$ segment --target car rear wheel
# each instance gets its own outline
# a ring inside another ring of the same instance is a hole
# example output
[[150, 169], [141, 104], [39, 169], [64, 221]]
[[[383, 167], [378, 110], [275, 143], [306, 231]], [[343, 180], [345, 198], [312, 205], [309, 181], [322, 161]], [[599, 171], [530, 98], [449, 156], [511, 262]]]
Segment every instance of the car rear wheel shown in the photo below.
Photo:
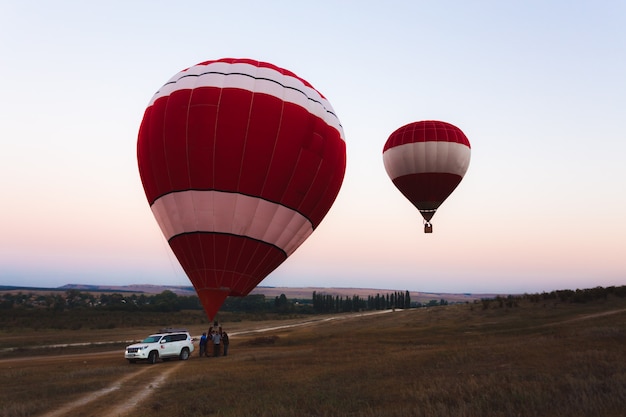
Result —
[[148, 357], [148, 361], [150, 364], [154, 364], [156, 363], [158, 358], [158, 353], [155, 351], [151, 351]]
[[190, 354], [189, 349], [187, 348], [183, 348], [180, 354], [180, 360], [186, 360], [189, 358]]

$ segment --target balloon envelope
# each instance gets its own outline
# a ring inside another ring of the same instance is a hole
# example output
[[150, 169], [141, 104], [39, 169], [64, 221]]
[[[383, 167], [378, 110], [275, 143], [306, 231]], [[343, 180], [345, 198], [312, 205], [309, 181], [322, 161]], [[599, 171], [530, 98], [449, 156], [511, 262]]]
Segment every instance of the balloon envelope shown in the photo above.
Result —
[[211, 321], [227, 296], [245, 296], [300, 246], [320, 223], [332, 205], [340, 189], [345, 172], [346, 156], [343, 130], [329, 102], [307, 82], [291, 72], [271, 64], [248, 59], [225, 58], [201, 63], [180, 72], [171, 78], [153, 97], [145, 111], [138, 135], [137, 151], [140, 176], [151, 209], [170, 246], [193, 285]]
[[468, 168], [470, 160], [471, 148], [469, 141], [463, 132], [455, 126], [446, 122], [429, 120], [410, 123], [398, 129], [391, 134], [383, 148], [383, 160], [385, 168], [393, 183], [402, 193], [420, 212], [428, 225], [439, 207], [460, 183]]

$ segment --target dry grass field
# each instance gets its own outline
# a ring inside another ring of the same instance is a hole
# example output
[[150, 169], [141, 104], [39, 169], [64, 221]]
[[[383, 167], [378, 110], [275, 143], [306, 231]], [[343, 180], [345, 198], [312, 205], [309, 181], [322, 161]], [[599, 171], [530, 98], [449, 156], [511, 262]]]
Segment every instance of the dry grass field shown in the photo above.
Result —
[[[610, 298], [606, 301], [589, 303], [521, 303], [514, 307], [473, 303], [367, 315], [345, 314], [335, 318], [319, 316], [284, 321], [223, 323], [232, 334], [229, 357], [199, 358], [196, 351], [191, 360], [129, 365], [123, 359], [123, 346], [104, 345], [69, 349], [56, 348], [32, 357], [29, 351], [0, 354], [0, 417], [77, 415], [84, 416], [295, 416], [468, 416], [623, 416], [626, 403], [626, 299]], [[95, 340], [127, 340], [143, 337], [150, 329], [137, 329], [68, 331], [64, 337], [84, 340], [85, 334]], [[32, 339], [28, 331], [20, 336], [0, 334], [6, 346], [6, 337]], [[195, 336], [205, 329], [194, 323], [189, 327]], [[305, 326], [287, 327], [300, 321], [312, 321]], [[261, 333], [247, 332], [254, 329], [275, 328]]]

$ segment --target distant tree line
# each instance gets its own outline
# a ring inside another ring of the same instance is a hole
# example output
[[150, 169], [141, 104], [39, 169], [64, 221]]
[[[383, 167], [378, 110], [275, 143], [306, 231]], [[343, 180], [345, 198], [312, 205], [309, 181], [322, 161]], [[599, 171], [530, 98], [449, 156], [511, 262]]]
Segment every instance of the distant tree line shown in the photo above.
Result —
[[550, 292], [545, 292], [538, 294], [526, 294], [522, 297], [534, 302], [549, 301], [549, 300], [574, 303], [584, 303], [597, 300], [606, 300], [610, 295], [622, 298], [626, 297], [626, 286], [615, 286], [603, 287], [600, 286], [588, 289], [564, 290], [558, 290]]
[[56, 293], [37, 294], [29, 293], [6, 293], [0, 294], [0, 309], [19, 308], [38, 308], [59, 311], [72, 310], [82, 308], [92, 308], [113, 311], [153, 311], [166, 312], [186, 310], [201, 309], [197, 296], [180, 296], [171, 291], [167, 290], [161, 293], [152, 295], [140, 294], [105, 293], [83, 292], [74, 289]]
[[[198, 297], [194, 295], [188, 296], [179, 295], [169, 290], [164, 291], [158, 294], [138, 294], [83, 292], [73, 289], [55, 293], [16, 293], [8, 292], [0, 294], [0, 309], [12, 309], [16, 308], [31, 309], [42, 309], [58, 311], [63, 311], [88, 308], [110, 311], [175, 312], [185, 310], [203, 310]], [[307, 305], [306, 303], [289, 301], [284, 294], [268, 301], [264, 295], [255, 294], [244, 297], [228, 297], [219, 311], [242, 312], [274, 312], [283, 313], [294, 312], [294, 305]]]
[[350, 312], [372, 310], [382, 310], [396, 308], [402, 309], [411, 307], [410, 291], [389, 293], [384, 295], [378, 294], [374, 296], [370, 295], [366, 299], [356, 295], [343, 297], [336, 295], [318, 293], [314, 291], [312, 297], [313, 310], [317, 313], [327, 313]]
[[[9, 292], [0, 294], [0, 309], [44, 309], [58, 311], [64, 311], [88, 308], [109, 311], [175, 312], [185, 310], [203, 310], [197, 295], [182, 296], [168, 290], [155, 294], [137, 294], [84, 292], [74, 289], [56, 293], [15, 293]], [[313, 292], [313, 299], [289, 299], [283, 294], [271, 300], [261, 294], [254, 294], [243, 297], [228, 297], [219, 311], [229, 312], [294, 314], [308, 314], [373, 310], [396, 308], [409, 308], [411, 304], [409, 291], [382, 295], [378, 294], [364, 298], [358, 296], [342, 297]]]
[[[44, 309], [56, 311], [65, 311], [83, 308], [111, 311], [175, 312], [186, 310], [203, 310], [197, 295], [182, 296], [168, 290], [155, 294], [136, 294], [83, 292], [73, 289], [55, 293], [0, 293], [0, 310], [15, 309]], [[243, 297], [228, 297], [219, 310], [227, 312], [294, 314], [319, 314], [389, 309], [395, 308], [402, 309], [414, 307], [431, 307], [449, 304], [445, 299], [433, 300], [424, 304], [412, 302], [409, 291], [370, 295], [365, 298], [357, 295], [349, 296], [342, 296], [313, 292], [312, 299], [288, 299], [284, 294], [270, 299], [261, 294], [254, 294]], [[485, 309], [495, 303], [501, 307], [514, 307], [522, 299], [534, 302], [552, 301], [556, 302], [581, 303], [605, 299], [611, 296], [626, 297], [626, 286], [612, 286], [607, 288], [597, 287], [588, 289], [562, 290], [532, 294], [499, 296], [494, 299], [485, 299], [481, 300]]]
[[527, 300], [534, 303], [544, 302], [579, 303], [583, 303], [606, 300], [611, 296], [622, 298], [626, 297], [626, 286], [617, 286], [603, 287], [600, 286], [589, 289], [563, 290], [530, 294], [501, 296], [493, 298], [485, 298], [481, 300], [483, 310], [494, 307], [499, 308], [508, 307], [506, 308], [517, 307], [520, 300]]

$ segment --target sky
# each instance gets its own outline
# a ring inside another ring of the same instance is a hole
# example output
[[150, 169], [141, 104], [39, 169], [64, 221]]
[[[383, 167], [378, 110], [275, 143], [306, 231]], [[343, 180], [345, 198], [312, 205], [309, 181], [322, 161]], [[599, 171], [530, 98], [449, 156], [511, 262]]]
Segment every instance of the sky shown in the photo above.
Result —
[[[146, 201], [137, 168], [136, 144], [139, 125], [151, 97], [174, 73], [200, 62], [225, 57], [242, 57], [271, 62], [307, 80], [330, 101], [344, 128], [347, 148], [347, 167], [343, 186], [329, 214], [307, 241], [260, 285], [300, 287], [351, 287], [436, 292], [516, 294], [626, 284], [626, 71], [626, 2], [619, 0], [597, 1], [412, 1], [322, 0], [304, 3], [291, 0], [222, 2], [190, 0], [182, 4], [162, 1], [0, 1], [0, 233], [0, 284], [53, 287], [70, 283], [128, 285], [132, 284], [191, 285], [158, 228]], [[461, 128], [472, 144], [471, 163], [463, 180], [433, 218], [434, 233], [424, 235], [422, 217], [394, 186], [383, 167], [382, 148], [390, 134], [402, 125], [419, 120], [443, 120]]]

